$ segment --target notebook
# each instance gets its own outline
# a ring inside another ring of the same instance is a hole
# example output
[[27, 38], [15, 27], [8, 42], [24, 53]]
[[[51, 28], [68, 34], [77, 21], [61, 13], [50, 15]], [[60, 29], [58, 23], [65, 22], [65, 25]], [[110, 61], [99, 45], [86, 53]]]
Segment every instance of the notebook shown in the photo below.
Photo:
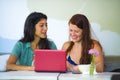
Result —
[[35, 71], [40, 72], [66, 72], [67, 71], [66, 66], [66, 51], [62, 50], [41, 50], [39, 49], [34, 51], [35, 57], [34, 61], [35, 60], [34, 64], [35, 68]]

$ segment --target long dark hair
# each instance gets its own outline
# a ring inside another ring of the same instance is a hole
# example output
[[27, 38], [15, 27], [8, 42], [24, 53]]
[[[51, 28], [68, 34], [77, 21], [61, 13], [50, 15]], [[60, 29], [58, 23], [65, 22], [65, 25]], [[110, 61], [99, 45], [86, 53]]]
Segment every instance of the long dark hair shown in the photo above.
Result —
[[[90, 28], [90, 24], [86, 16], [85, 16], [81, 14], [75, 14], [77, 15], [73, 15], [69, 21], [69, 25], [70, 23], [74, 25], [75, 25], [79, 28], [83, 30], [82, 35], [81, 42], [82, 42], [81, 46], [82, 44], [82, 53], [81, 58], [79, 62], [82, 64], [89, 64], [91, 61], [91, 57], [88, 53], [88, 50], [92, 48], [93, 48], [93, 40], [91, 38]], [[71, 42], [70, 45], [67, 50], [68, 53], [72, 48], [74, 44], [71, 40]]]
[[[35, 30], [35, 25], [42, 19], [46, 19], [47, 21], [47, 16], [45, 14], [38, 12], [34, 12], [29, 15], [28, 16], [26, 19], [24, 26], [24, 37], [23, 38], [18, 41], [20, 41], [24, 43], [25, 42], [32, 42], [34, 40]], [[40, 38], [39, 44], [39, 48], [44, 49], [49, 49], [50, 48], [49, 45], [49, 40], [46, 38], [48, 37], [41, 39]]]

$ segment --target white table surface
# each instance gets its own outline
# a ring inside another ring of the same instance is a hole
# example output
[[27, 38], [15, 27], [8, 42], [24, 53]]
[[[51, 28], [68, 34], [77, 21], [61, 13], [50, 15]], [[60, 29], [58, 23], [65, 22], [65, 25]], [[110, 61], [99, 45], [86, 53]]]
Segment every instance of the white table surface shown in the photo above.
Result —
[[88, 74], [73, 74], [70, 72], [64, 73], [60, 73], [46, 72], [42, 72], [28, 71], [9, 71], [7, 72], [0, 72], [0, 80], [6, 79], [6, 80], [10, 79], [11, 80], [18, 80], [23, 79], [21, 80], [25, 79], [24, 80], [28, 79], [33, 80], [111, 80], [112, 75], [115, 74], [119, 74], [120, 76], [120, 73], [105, 72], [96, 74], [92, 76]]
[[60, 80], [111, 80], [112, 75], [115, 74], [120, 74], [120, 73], [116, 73], [108, 72], [98, 73], [93, 75], [85, 74], [73, 74], [70, 72], [66, 73], [64, 73], [60, 74], [59, 79]]
[[10, 71], [6, 72], [0, 72], [0, 80], [3, 79], [16, 79], [14, 80], [19, 79], [24, 79], [27, 80], [25, 79], [36, 80], [57, 80], [57, 77], [60, 73], [55, 72], [57, 73], [49, 72], [42, 72], [28, 71]]

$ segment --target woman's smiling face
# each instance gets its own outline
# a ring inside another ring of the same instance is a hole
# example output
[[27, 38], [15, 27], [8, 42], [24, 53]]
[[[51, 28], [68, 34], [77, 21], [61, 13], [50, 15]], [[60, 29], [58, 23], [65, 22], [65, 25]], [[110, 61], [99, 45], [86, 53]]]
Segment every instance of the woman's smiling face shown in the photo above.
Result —
[[47, 26], [47, 20], [45, 19], [43, 19], [39, 21], [35, 26], [35, 36], [37, 36], [41, 38], [46, 38], [47, 34], [48, 27]]
[[82, 34], [82, 29], [78, 28], [77, 26], [70, 23], [69, 26], [69, 34], [73, 42], [79, 42], [81, 40]]

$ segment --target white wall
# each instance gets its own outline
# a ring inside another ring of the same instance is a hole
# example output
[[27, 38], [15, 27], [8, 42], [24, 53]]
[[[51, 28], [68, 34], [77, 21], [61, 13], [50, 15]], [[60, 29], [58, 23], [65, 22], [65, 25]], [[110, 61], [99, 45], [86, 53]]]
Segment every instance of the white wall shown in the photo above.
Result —
[[[89, 1], [87, 0], [81, 1], [83, 0], [76, 0], [78, 1], [70, 0], [72, 1], [66, 0], [54, 0], [50, 1], [42, 0], [35, 0], [37, 1], [31, 0], [0, 0], [0, 43], [0, 53], [10, 53], [16, 41], [22, 37], [23, 33], [24, 22], [26, 18], [30, 12], [37, 11], [42, 12], [48, 15], [48, 37], [52, 39], [56, 44], [59, 50], [62, 46], [64, 42], [68, 40], [68, 21], [71, 16], [76, 13], [81, 13], [86, 15], [90, 21], [92, 28], [95, 33], [96, 37], [101, 43], [105, 52], [105, 55], [109, 55], [118, 56], [120, 52], [120, 30], [119, 26], [120, 26], [119, 20], [120, 18], [118, 14], [119, 13], [120, 13], [119, 5], [119, 1], [109, 1], [109, 2], [102, 0], [98, 1], [94, 0]], [[113, 11], [113, 12], [110, 11], [114, 10]], [[108, 11], [105, 10], [107, 9]]]

